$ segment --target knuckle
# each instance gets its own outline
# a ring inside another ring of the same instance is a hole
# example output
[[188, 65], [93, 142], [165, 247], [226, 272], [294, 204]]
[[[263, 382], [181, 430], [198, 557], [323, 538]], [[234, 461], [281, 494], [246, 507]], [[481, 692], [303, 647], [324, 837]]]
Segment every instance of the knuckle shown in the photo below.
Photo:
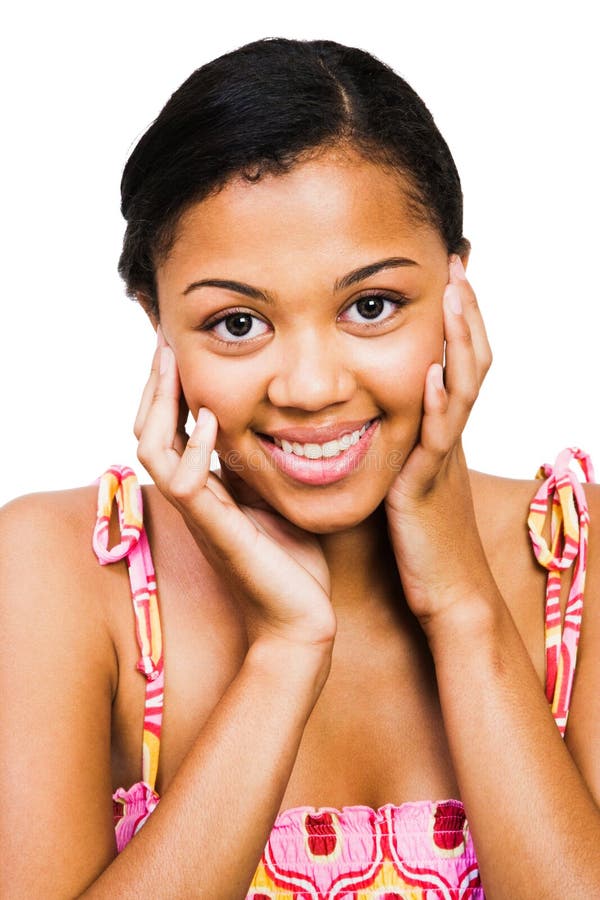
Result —
[[467, 297], [477, 303], [477, 295], [475, 290], [473, 286], [470, 281], [467, 279], [463, 282], [463, 286]]
[[468, 287], [466, 292], [465, 301], [465, 305], [472, 309], [472, 310], [479, 311], [479, 304], [475, 293], [472, 288]]
[[460, 401], [467, 407], [471, 407], [475, 402], [479, 394], [479, 385], [475, 384], [465, 384], [461, 389], [458, 394]]
[[207, 471], [210, 464], [210, 449], [204, 444], [191, 444], [187, 436], [181, 439], [185, 442], [185, 453], [184, 462], [188, 469], [196, 472], [201, 471]]
[[472, 345], [472, 335], [470, 330], [466, 322], [460, 330], [457, 336], [459, 341], [464, 345], [468, 347]]
[[143, 421], [141, 421], [139, 415], [135, 421], [133, 427], [133, 433], [137, 440], [140, 440], [143, 428]]
[[466, 393], [466, 402], [468, 407], [472, 407], [475, 403], [479, 395], [479, 388], [477, 387], [472, 389]]
[[148, 465], [151, 461], [150, 450], [146, 441], [141, 437], [138, 444], [137, 449], [137, 457], [144, 467], [148, 469]]
[[171, 480], [168, 487], [169, 493], [174, 500], [183, 505], [188, 505], [191, 500], [194, 496], [196, 492], [196, 486], [190, 479], [185, 477], [185, 473], [177, 472]]
[[444, 429], [430, 436], [427, 446], [429, 453], [439, 459], [444, 458], [449, 451], [451, 444], [449, 438]]

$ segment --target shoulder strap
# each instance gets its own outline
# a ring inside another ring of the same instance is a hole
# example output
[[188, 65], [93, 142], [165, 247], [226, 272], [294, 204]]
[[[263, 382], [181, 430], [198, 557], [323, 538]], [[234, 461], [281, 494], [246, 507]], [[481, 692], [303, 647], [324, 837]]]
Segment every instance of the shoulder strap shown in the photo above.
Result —
[[[552, 706], [552, 712], [561, 735], [565, 735], [570, 705], [581, 624], [587, 560], [589, 517], [587, 502], [579, 475], [587, 482], [594, 482], [594, 472], [590, 457], [578, 448], [572, 447], [561, 451], [553, 467], [545, 463], [539, 470], [536, 477], [544, 480], [531, 503], [528, 525], [534, 552], [539, 563], [548, 570], [545, 611], [546, 695]], [[562, 573], [574, 564], [573, 572], [563, 625], [561, 618], [560, 599]], [[550, 530], [550, 547], [542, 534], [549, 507], [551, 511]], [[578, 475], [573, 467], [574, 462], [578, 466]]]
[[[142, 779], [154, 791], [158, 767], [164, 696], [164, 674], [162, 640], [155, 573], [146, 532], [143, 526], [143, 508], [141, 488], [133, 470], [125, 466], [111, 466], [99, 479], [97, 518], [93, 534], [93, 548], [101, 565], [113, 563], [126, 557], [136, 624], [136, 636], [141, 655], [136, 667], [147, 679], [146, 687], [142, 758]], [[117, 505], [121, 540], [113, 549], [108, 550], [109, 528], [112, 506], [116, 500]]]

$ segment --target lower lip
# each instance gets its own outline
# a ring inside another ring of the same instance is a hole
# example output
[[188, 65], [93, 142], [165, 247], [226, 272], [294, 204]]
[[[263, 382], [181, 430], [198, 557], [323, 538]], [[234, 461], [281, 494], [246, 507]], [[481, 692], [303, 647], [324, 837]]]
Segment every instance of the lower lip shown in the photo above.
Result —
[[280, 470], [298, 482], [311, 485], [325, 485], [337, 482], [353, 472], [360, 464], [368, 450], [381, 420], [376, 419], [369, 427], [362, 437], [353, 445], [336, 457], [313, 460], [290, 453], [286, 453], [275, 444], [257, 434], [262, 446]]

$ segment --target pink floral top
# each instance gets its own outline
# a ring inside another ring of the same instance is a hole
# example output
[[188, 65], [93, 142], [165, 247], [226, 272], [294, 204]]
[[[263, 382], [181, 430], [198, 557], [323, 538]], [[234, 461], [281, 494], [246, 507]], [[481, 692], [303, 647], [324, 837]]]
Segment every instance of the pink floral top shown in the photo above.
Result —
[[[387, 804], [376, 810], [360, 805], [332, 808], [303, 806], [285, 810], [277, 817], [247, 894], [247, 900], [325, 900], [332, 897], [348, 900], [451, 900], [484, 898], [475, 852], [463, 804], [456, 799]], [[142, 780], [127, 790], [119, 788], [113, 796], [117, 847], [120, 852], [143, 825], [160, 800], [154, 789], [158, 765], [163, 705], [164, 674], [161, 633], [155, 575], [142, 517], [142, 494], [134, 473], [129, 467], [113, 466], [99, 479], [98, 515], [92, 543], [101, 565], [127, 558], [140, 658], [137, 666], [147, 679], [142, 759]], [[567, 722], [577, 654], [585, 580], [589, 518], [585, 495], [575, 467], [586, 482], [594, 479], [590, 458], [577, 448], [569, 448], [560, 453], [554, 466], [544, 465], [537, 474], [543, 481], [531, 504], [528, 522], [535, 557], [548, 571], [546, 599], [546, 691], [557, 726], [564, 737]], [[114, 500], [118, 508], [122, 542], [108, 551], [108, 525]], [[559, 601], [562, 572], [575, 565], [563, 624]], [[549, 510], [551, 515], [550, 547], [541, 532]]]

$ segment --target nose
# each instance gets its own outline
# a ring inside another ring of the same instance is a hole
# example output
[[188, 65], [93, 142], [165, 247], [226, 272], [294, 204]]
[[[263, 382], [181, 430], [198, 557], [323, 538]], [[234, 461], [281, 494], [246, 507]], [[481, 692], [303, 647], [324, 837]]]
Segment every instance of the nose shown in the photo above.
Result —
[[348, 365], [349, 361], [343, 354], [335, 336], [320, 335], [316, 328], [295, 336], [294, 340], [282, 345], [276, 370], [269, 382], [267, 392], [270, 402], [276, 406], [316, 411], [337, 403], [348, 401], [356, 388], [355, 377]]

